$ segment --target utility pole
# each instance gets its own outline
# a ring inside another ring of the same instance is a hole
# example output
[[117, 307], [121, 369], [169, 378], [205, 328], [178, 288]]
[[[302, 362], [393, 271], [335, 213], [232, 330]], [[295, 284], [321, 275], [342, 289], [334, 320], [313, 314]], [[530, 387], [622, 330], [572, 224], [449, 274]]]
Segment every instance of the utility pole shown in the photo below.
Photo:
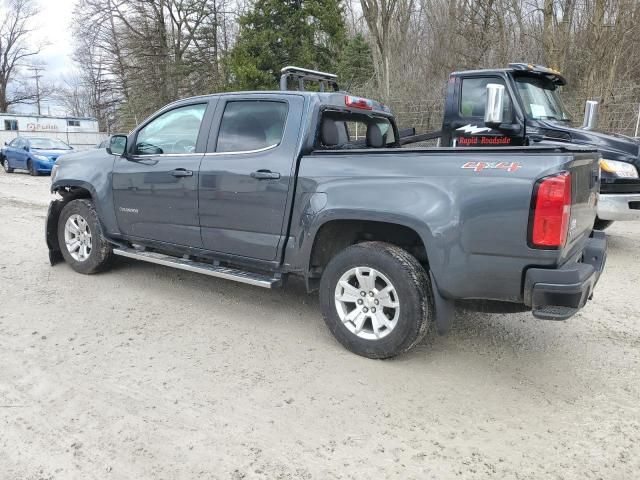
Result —
[[35, 78], [36, 86], [36, 97], [38, 113], [38, 116], [41, 116], [41, 100], [39, 84], [39, 79], [43, 76], [39, 73], [44, 70], [44, 67], [38, 66], [33, 66], [28, 69], [34, 72], [33, 78]]

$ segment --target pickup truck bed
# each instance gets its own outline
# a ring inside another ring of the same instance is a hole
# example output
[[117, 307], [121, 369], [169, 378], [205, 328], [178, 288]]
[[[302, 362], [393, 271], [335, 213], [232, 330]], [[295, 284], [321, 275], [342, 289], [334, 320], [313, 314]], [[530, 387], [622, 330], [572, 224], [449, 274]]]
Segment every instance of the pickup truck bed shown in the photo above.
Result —
[[[324, 319], [336, 338], [353, 352], [376, 359], [401, 354], [421, 339], [433, 322], [441, 332], [448, 328], [454, 305], [530, 309], [540, 318], [566, 319], [585, 305], [604, 265], [606, 246], [603, 236], [592, 233], [599, 183], [597, 154], [592, 150], [565, 145], [557, 146], [483, 149], [401, 149], [392, 113], [379, 103], [339, 93], [282, 92], [245, 92], [187, 99], [170, 105], [148, 119], [129, 136], [114, 136], [107, 150], [68, 155], [56, 164], [51, 188], [61, 196], [50, 205], [46, 231], [52, 264], [62, 257], [77, 271], [88, 274], [104, 269], [115, 254], [267, 287], [280, 286], [289, 275], [303, 276], [310, 291], [319, 289]], [[349, 129], [357, 122], [364, 126], [367, 149]], [[169, 124], [173, 114], [181, 119], [175, 128], [157, 127]], [[192, 138], [184, 133], [185, 125], [196, 125]]]
[[[573, 260], [583, 249], [592, 231], [597, 173], [593, 165], [593, 153], [587, 149], [563, 147], [536, 147], [465, 149], [463, 154], [456, 148], [316, 151], [300, 160], [295, 204], [327, 202], [311, 218], [305, 210], [308, 225], [293, 217], [293, 225], [302, 225], [300, 230], [293, 229], [288, 241], [295, 246], [296, 238], [314, 238], [327, 220], [369, 220], [401, 225], [416, 232], [426, 250], [430, 270], [437, 280], [439, 292], [448, 299], [487, 299], [523, 303], [523, 272], [531, 265], [553, 268]], [[565, 248], [553, 250], [534, 249], [528, 246], [526, 235], [530, 218], [531, 196], [537, 179], [564, 170], [573, 172], [576, 184], [592, 185], [590, 189], [574, 191], [572, 210], [573, 228]], [[288, 265], [295, 270], [304, 267], [311, 245], [302, 244], [300, 260], [293, 257]], [[518, 165], [515, 171], [493, 168], [461, 168], [486, 163], [488, 157], [493, 164]], [[305, 225], [314, 226], [308, 232]]]

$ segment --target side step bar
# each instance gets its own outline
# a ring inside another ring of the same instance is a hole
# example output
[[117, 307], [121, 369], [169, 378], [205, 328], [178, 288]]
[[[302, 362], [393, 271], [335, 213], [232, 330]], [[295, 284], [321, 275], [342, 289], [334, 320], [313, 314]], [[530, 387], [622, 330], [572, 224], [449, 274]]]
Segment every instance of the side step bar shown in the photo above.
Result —
[[154, 252], [137, 250], [132, 248], [114, 248], [113, 253], [121, 256], [184, 270], [203, 274], [215, 277], [222, 278], [265, 288], [275, 288], [281, 286], [281, 278], [271, 277], [265, 274], [254, 273], [190, 260]]

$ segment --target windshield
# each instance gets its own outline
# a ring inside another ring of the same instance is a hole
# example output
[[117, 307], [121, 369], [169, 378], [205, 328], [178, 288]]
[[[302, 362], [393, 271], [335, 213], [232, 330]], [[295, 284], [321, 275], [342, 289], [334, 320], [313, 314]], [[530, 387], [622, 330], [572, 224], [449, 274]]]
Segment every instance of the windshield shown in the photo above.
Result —
[[69, 145], [61, 141], [56, 139], [40, 138], [31, 138], [29, 140], [31, 148], [38, 149], [56, 150], [57, 149], [66, 150], [70, 149]]
[[549, 81], [538, 77], [523, 76], [515, 78], [519, 94], [528, 117], [535, 119], [547, 119], [570, 122], [571, 120], [569, 114], [563, 104], [555, 85]]

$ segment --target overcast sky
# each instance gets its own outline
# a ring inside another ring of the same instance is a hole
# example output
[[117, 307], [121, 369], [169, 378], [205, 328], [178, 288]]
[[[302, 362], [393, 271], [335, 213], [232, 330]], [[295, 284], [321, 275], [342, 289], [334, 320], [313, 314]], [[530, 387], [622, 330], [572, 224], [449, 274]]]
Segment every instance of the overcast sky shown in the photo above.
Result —
[[71, 24], [73, 9], [76, 0], [40, 0], [40, 11], [37, 21], [39, 29], [35, 34], [37, 40], [47, 41], [51, 44], [41, 51], [40, 57], [48, 66], [48, 72], [50, 75], [57, 76], [63, 73], [69, 66], [73, 49], [73, 42]]
[[[39, 0], [40, 10], [35, 22], [32, 43], [43, 41], [50, 43], [41, 52], [37, 59], [45, 63], [45, 70], [43, 74], [46, 78], [58, 83], [64, 74], [73, 68], [72, 61], [73, 43], [71, 22], [74, 5], [77, 0]], [[19, 111], [28, 112], [37, 112], [36, 106], [21, 106]], [[58, 114], [63, 113], [53, 105], [50, 104], [51, 114]], [[47, 113], [49, 105], [43, 102], [43, 114]]]

